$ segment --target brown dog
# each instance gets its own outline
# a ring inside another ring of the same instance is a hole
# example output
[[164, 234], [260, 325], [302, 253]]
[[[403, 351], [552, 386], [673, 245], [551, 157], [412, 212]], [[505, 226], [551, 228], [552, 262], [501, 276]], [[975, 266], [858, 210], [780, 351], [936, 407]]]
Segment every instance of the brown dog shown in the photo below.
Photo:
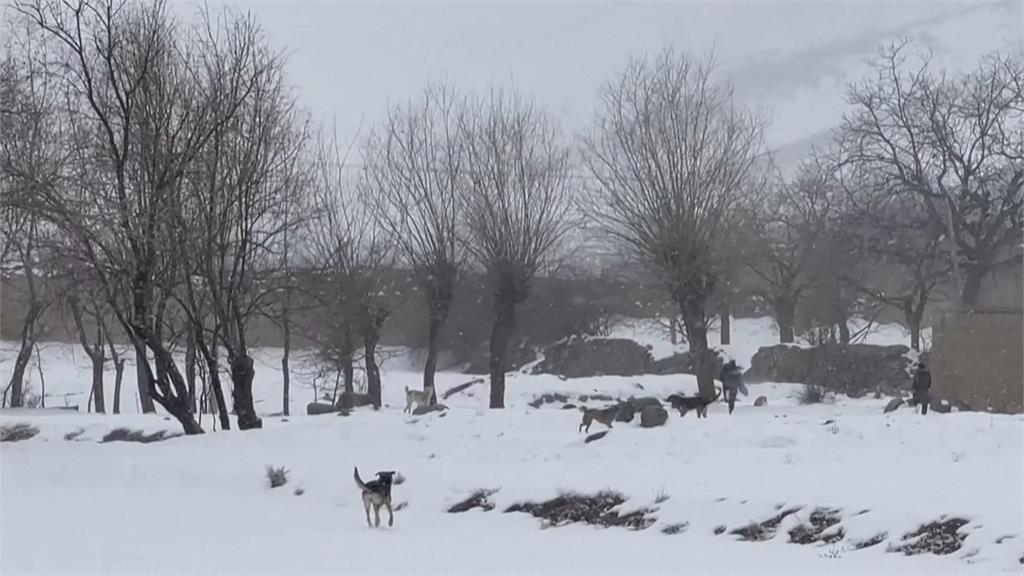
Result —
[[589, 428], [593, 421], [595, 420], [605, 425], [609, 428], [612, 428], [612, 423], [618, 414], [618, 406], [612, 406], [602, 409], [590, 409], [583, 407], [579, 407], [583, 414], [581, 423], [579, 427], [578, 431], [585, 431], [589, 432]]

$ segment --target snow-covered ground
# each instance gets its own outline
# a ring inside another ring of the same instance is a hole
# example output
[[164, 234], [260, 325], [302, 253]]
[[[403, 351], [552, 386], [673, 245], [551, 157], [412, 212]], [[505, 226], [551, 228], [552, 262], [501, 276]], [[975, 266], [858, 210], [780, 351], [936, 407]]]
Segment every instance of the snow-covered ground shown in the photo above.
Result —
[[[417, 417], [402, 414], [404, 386], [419, 386], [418, 373], [390, 368], [384, 375], [385, 408], [356, 410], [351, 416], [267, 416], [281, 407], [273, 350], [261, 353], [256, 393], [265, 428], [260, 431], [211, 433], [148, 444], [97, 442], [113, 428], [178, 431], [176, 423], [158, 415], [97, 415], [60, 411], [0, 412], [0, 426], [28, 422], [41, 432], [27, 441], [0, 444], [0, 573], [566, 573], [793, 572], [906, 573], [1021, 572], [1024, 553], [1024, 419], [1019, 416], [961, 413], [923, 417], [906, 408], [883, 416], [884, 400], [839, 398], [833, 403], [799, 407], [791, 384], [756, 384], [731, 417], [722, 405], [713, 405], [706, 421], [671, 413], [665, 427], [644, 430], [636, 423], [618, 423], [606, 437], [588, 445], [577, 429], [581, 414], [550, 403], [537, 410], [527, 404], [541, 393], [644, 395], [696, 390], [689, 376], [604, 377], [563, 380], [550, 376], [510, 375], [506, 411], [486, 410], [487, 387], [480, 383], [444, 401], [449, 412]], [[642, 531], [576, 525], [547, 529], [527, 514], [501, 512], [516, 501], [549, 499], [563, 491], [594, 492], [609, 489], [629, 497], [622, 510], [655, 507], [656, 524]], [[395, 502], [406, 503], [391, 529], [368, 530], [351, 472], [356, 464], [365, 478], [377, 470], [398, 470], [407, 480], [394, 489]], [[909, 532], [944, 515], [966, 519], [964, 545], [954, 554], [908, 556], [886, 551]], [[69, 345], [50, 344], [43, 352], [48, 391], [85, 391], [89, 378], [84, 357], [68, 360]], [[788, 531], [818, 507], [839, 508], [844, 538], [832, 545], [789, 544]], [[729, 532], [776, 515], [779, 506], [803, 508], [783, 521], [775, 537], [765, 542], [743, 542]], [[494, 489], [495, 510], [448, 514], [445, 509], [480, 488]], [[734, 355], [742, 362], [757, 335], [757, 321], [737, 321]], [[270, 490], [263, 473], [269, 463], [290, 469], [288, 486]], [[470, 379], [464, 374], [442, 373], [438, 385], [441, 392]], [[312, 390], [297, 384], [292, 410], [299, 415]], [[884, 542], [858, 551], [855, 543], [885, 532]], [[681, 534], [663, 535], [662, 527], [688, 522]], [[760, 394], [769, 398], [764, 408], [750, 406]], [[11, 368], [5, 354], [0, 372]]]

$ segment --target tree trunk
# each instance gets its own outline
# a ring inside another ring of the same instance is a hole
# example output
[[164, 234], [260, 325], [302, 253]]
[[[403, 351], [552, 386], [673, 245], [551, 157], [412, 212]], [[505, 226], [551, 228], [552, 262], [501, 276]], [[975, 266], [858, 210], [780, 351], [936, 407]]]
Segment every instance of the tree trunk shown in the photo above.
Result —
[[435, 404], [437, 400], [436, 395], [435, 376], [437, 368], [439, 343], [441, 332], [446, 322], [450, 303], [438, 302], [429, 302], [430, 313], [429, 318], [427, 355], [423, 377], [423, 391], [431, 390], [431, 396], [428, 400], [429, 404]]
[[37, 360], [37, 366], [40, 382], [40, 386], [39, 407], [44, 408], [46, 407], [45, 399], [46, 395], [46, 389], [44, 372], [43, 371], [41, 355], [38, 345], [36, 345], [35, 348]]
[[10, 407], [22, 407], [24, 402], [23, 386], [24, 374], [31, 357], [35, 345], [36, 337], [35, 331], [36, 323], [42, 312], [42, 308], [35, 304], [30, 304], [29, 309], [26, 314], [21, 332], [21, 344], [7, 388], [10, 392]]
[[696, 363], [697, 368], [698, 392], [700, 396], [706, 400], [712, 400], [715, 395], [715, 388], [714, 383], [716, 362], [714, 352], [708, 347], [707, 328], [705, 317], [705, 305], [703, 300], [691, 298], [680, 305], [684, 325], [691, 355]]
[[197, 412], [196, 404], [197, 400], [196, 389], [196, 346], [194, 333], [191, 328], [187, 330], [186, 343], [185, 366], [185, 373], [189, 396], [189, 400], [193, 408], [193, 412]]
[[723, 305], [720, 315], [720, 344], [724, 346], [731, 344], [731, 311], [729, 305]]
[[229, 415], [219, 376], [219, 367], [214, 351], [207, 360], [208, 367], [207, 372], [209, 380], [209, 388], [212, 388], [218, 416], [222, 430], [231, 430]]
[[30, 360], [34, 344], [31, 340], [31, 336], [23, 328], [23, 333], [21, 346], [17, 355], [11, 377], [8, 386], [11, 395], [10, 404], [12, 408], [22, 407], [24, 402], [23, 393], [23, 381], [26, 368]]
[[120, 414], [121, 387], [123, 378], [125, 360], [115, 356], [113, 360], [115, 368], [115, 382], [113, 402], [113, 414]]
[[675, 346], [678, 342], [677, 324], [676, 320], [674, 316], [669, 318], [669, 327], [670, 343]]
[[136, 337], [132, 337], [133, 345], [135, 349], [136, 360], [137, 385], [140, 404], [143, 413], [155, 413], [155, 405], [150, 393], [151, 382], [150, 381], [151, 376], [147, 366], [148, 359], [145, 344]]
[[795, 301], [785, 298], [780, 298], [773, 300], [777, 324], [779, 329], [780, 343], [793, 343], [795, 340], [795, 332], [794, 328], [795, 320]]
[[291, 335], [290, 326], [288, 318], [287, 309], [284, 310], [282, 319], [283, 337], [283, 351], [281, 363], [283, 379], [282, 384], [282, 412], [284, 416], [290, 416], [290, 370], [289, 366], [291, 341]]
[[493, 409], [504, 408], [506, 358], [508, 345], [514, 325], [515, 300], [510, 296], [495, 295], [495, 316], [493, 320], [489, 346], [490, 350], [489, 370], [490, 376], [490, 402], [489, 407]]
[[246, 430], [262, 428], [262, 421], [255, 412], [252, 388], [255, 373], [253, 360], [248, 354], [244, 353], [237, 356], [233, 356], [229, 362], [233, 391], [233, 401], [239, 429]]
[[98, 413], [106, 413], [104, 393], [104, 368], [105, 358], [102, 349], [98, 345], [99, 351], [89, 356], [92, 363], [92, 386], [95, 410]]
[[349, 395], [354, 394], [354, 368], [351, 356], [344, 359], [342, 369], [344, 380], [344, 392]]
[[978, 303], [981, 289], [981, 285], [985, 275], [986, 269], [980, 266], [971, 266], [966, 267], [964, 284], [961, 294], [961, 305], [967, 308], [974, 308]]
[[922, 288], [918, 294], [918, 299], [916, 303], [910, 298], [903, 305], [904, 316], [911, 333], [911, 348], [916, 351], [921, 351], [921, 332], [924, 313], [927, 302], [927, 290]]
[[[150, 338], [148, 342], [155, 355], [155, 362], [161, 366], [161, 373], [173, 377], [170, 382], [155, 379], [148, 362], [142, 365], [147, 374], [146, 380], [154, 383], [154, 390], [163, 390], [162, 394], [154, 397], [151, 393], [150, 397], [159, 402], [162, 407], [182, 425], [184, 431], [186, 435], [203, 434], [203, 430], [196, 420], [184, 392], [184, 381], [181, 375], [175, 368], [169, 352], [160, 346], [159, 343]], [[181, 394], [175, 394], [178, 390]]]
[[375, 356], [375, 350], [380, 336], [372, 330], [363, 335], [364, 353], [364, 359], [366, 372], [367, 386], [367, 392], [376, 407], [380, 408], [382, 401], [381, 394], [382, 394], [379, 368]]

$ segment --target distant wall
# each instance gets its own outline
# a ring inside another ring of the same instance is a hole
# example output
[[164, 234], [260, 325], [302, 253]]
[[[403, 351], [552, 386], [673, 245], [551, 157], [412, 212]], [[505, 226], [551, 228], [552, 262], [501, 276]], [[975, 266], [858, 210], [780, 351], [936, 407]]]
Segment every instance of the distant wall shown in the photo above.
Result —
[[1018, 413], [1024, 411], [1024, 312], [1020, 308], [978, 310], [971, 312], [947, 312], [934, 327], [934, 339], [930, 355], [934, 396], [960, 399], [979, 411], [989, 408], [997, 412]]

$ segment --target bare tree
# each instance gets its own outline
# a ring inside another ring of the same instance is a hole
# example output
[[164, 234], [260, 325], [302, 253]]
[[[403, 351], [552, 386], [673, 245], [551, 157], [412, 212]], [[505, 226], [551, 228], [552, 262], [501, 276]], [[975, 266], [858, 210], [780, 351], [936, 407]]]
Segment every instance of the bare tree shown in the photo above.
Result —
[[351, 392], [356, 341], [362, 343], [368, 393], [376, 406], [381, 406], [381, 387], [377, 348], [382, 327], [393, 307], [392, 278], [388, 273], [393, 270], [395, 257], [390, 235], [374, 220], [368, 182], [348, 178], [344, 171], [346, 154], [339, 153], [335, 139], [321, 141], [312, 184], [314, 206], [310, 234], [311, 257], [314, 267], [329, 286], [320, 292], [321, 302], [331, 310], [331, 328], [325, 352], [344, 373], [346, 392]]
[[843, 273], [843, 278], [850, 285], [876, 302], [895, 308], [901, 312], [911, 335], [911, 348], [921, 351], [921, 334], [926, 308], [935, 298], [937, 288], [952, 272], [950, 255], [946, 247], [946, 226], [932, 218], [920, 195], [903, 193], [900, 187], [893, 187], [870, 172], [864, 173], [853, 164], [840, 169], [839, 181], [847, 196], [841, 210], [839, 228], [844, 244], [854, 250], [859, 257], [876, 265], [876, 274]]
[[[104, 333], [104, 324], [100, 319], [103, 313], [96, 299], [91, 298], [83, 305], [79, 286], [67, 293], [67, 305], [72, 315], [76, 333], [83, 350], [91, 361], [92, 368], [91, 394], [96, 413], [106, 413], [106, 407], [104, 389], [104, 371], [106, 359], [107, 341], [109, 335]], [[87, 324], [86, 313], [92, 318], [95, 331], [91, 343]]]
[[528, 298], [533, 278], [554, 260], [563, 237], [573, 226], [573, 196], [568, 149], [562, 142], [553, 121], [514, 92], [492, 92], [490, 98], [475, 103], [460, 122], [466, 153], [463, 172], [468, 180], [461, 191], [460, 202], [465, 215], [468, 252], [485, 272], [491, 293], [494, 314], [490, 339], [490, 408], [504, 408], [506, 358], [508, 343], [514, 328], [516, 306]]
[[707, 306], [716, 289], [725, 259], [719, 247], [730, 243], [735, 221], [754, 182], [762, 152], [762, 119], [735, 105], [730, 87], [715, 80], [712, 59], [702, 61], [668, 50], [652, 60], [632, 60], [622, 74], [603, 88], [594, 130], [585, 143], [587, 163], [598, 184], [591, 204], [598, 222], [636, 259], [657, 272], [680, 312], [691, 351], [698, 360], [698, 382], [701, 396], [710, 398], [714, 393], [714, 362], [707, 343]]
[[1007, 263], [1018, 261], [1017, 247], [1021, 243], [1024, 167], [1024, 99], [1020, 89], [1024, 68], [1022, 55], [989, 55], [972, 73], [956, 76], [933, 71], [928, 55], [912, 61], [907, 40], [884, 48], [875, 64], [875, 77], [849, 87], [847, 100], [852, 107], [840, 128], [847, 162], [859, 165], [882, 178], [887, 187], [900, 193], [917, 195], [933, 224], [945, 228], [957, 280], [962, 283], [960, 299], [963, 306], [977, 305], [983, 278]]
[[69, 134], [65, 140], [74, 160], [60, 186], [40, 182], [34, 199], [38, 209], [64, 233], [104, 294], [107, 305], [136, 349], [142, 410], [151, 411], [150, 397], [181, 422], [186, 433], [202, 433], [194, 417], [194, 402], [164, 338], [168, 307], [183, 281], [187, 247], [176, 241], [185, 180], [202, 150], [235, 117], [262, 77], [260, 34], [228, 14], [215, 22], [207, 12], [199, 25], [183, 32], [169, 15], [164, 3], [116, 3], [111, 0], [34, 0], [15, 3], [17, 11], [45, 34], [56, 57]]
[[[305, 128], [292, 96], [284, 83], [282, 61], [265, 46], [258, 26], [251, 17], [234, 19], [224, 36], [216, 37], [218, 30], [210, 26], [195, 45], [214, 84], [214, 110], [233, 111], [228, 119], [217, 126], [185, 177], [173, 232], [177, 244], [186, 248], [181, 259], [186, 296], [178, 299], [190, 318], [190, 337], [209, 365], [211, 376], [217, 374], [211, 340], [217, 341], [226, 353], [239, 429], [262, 428], [262, 421], [255, 413], [252, 386], [255, 370], [246, 329], [250, 320], [262, 313], [263, 303], [275, 294], [274, 269], [279, 265], [281, 244], [285, 233], [295, 226], [287, 210], [292, 195], [305, 138]], [[239, 66], [230, 76], [221, 67], [235, 63]], [[205, 310], [212, 312], [212, 329], [206, 326]]]
[[45, 188], [59, 185], [66, 155], [59, 145], [62, 126], [55, 118], [55, 108], [59, 94], [50, 78], [45, 55], [40, 49], [38, 35], [12, 26], [10, 41], [4, 46], [0, 68], [0, 246], [0, 269], [9, 302], [22, 302], [24, 309], [19, 349], [9, 381], [4, 391], [4, 399], [10, 392], [10, 406], [19, 408], [23, 403], [23, 380], [34, 346], [41, 336], [43, 315], [59, 296], [52, 269], [56, 231], [35, 208], [35, 197]]
[[[462, 173], [465, 153], [459, 121], [465, 101], [445, 86], [427, 87], [420, 101], [392, 109], [386, 122], [369, 137], [363, 150], [365, 180], [378, 222], [388, 232], [399, 251], [404, 265], [410, 269], [425, 298], [428, 312], [428, 333], [427, 356], [423, 376], [423, 391], [433, 390], [440, 336], [452, 307], [455, 285], [463, 259], [463, 251], [458, 236], [460, 188], [467, 182]], [[437, 401], [434, 393], [431, 402]]]
[[812, 161], [802, 166], [797, 176], [789, 181], [777, 179], [769, 194], [765, 197], [749, 229], [746, 263], [748, 268], [759, 280], [761, 296], [772, 305], [779, 329], [780, 343], [793, 343], [795, 337], [794, 330], [797, 305], [815, 280], [808, 269], [831, 215], [834, 190], [830, 190], [829, 177]]

